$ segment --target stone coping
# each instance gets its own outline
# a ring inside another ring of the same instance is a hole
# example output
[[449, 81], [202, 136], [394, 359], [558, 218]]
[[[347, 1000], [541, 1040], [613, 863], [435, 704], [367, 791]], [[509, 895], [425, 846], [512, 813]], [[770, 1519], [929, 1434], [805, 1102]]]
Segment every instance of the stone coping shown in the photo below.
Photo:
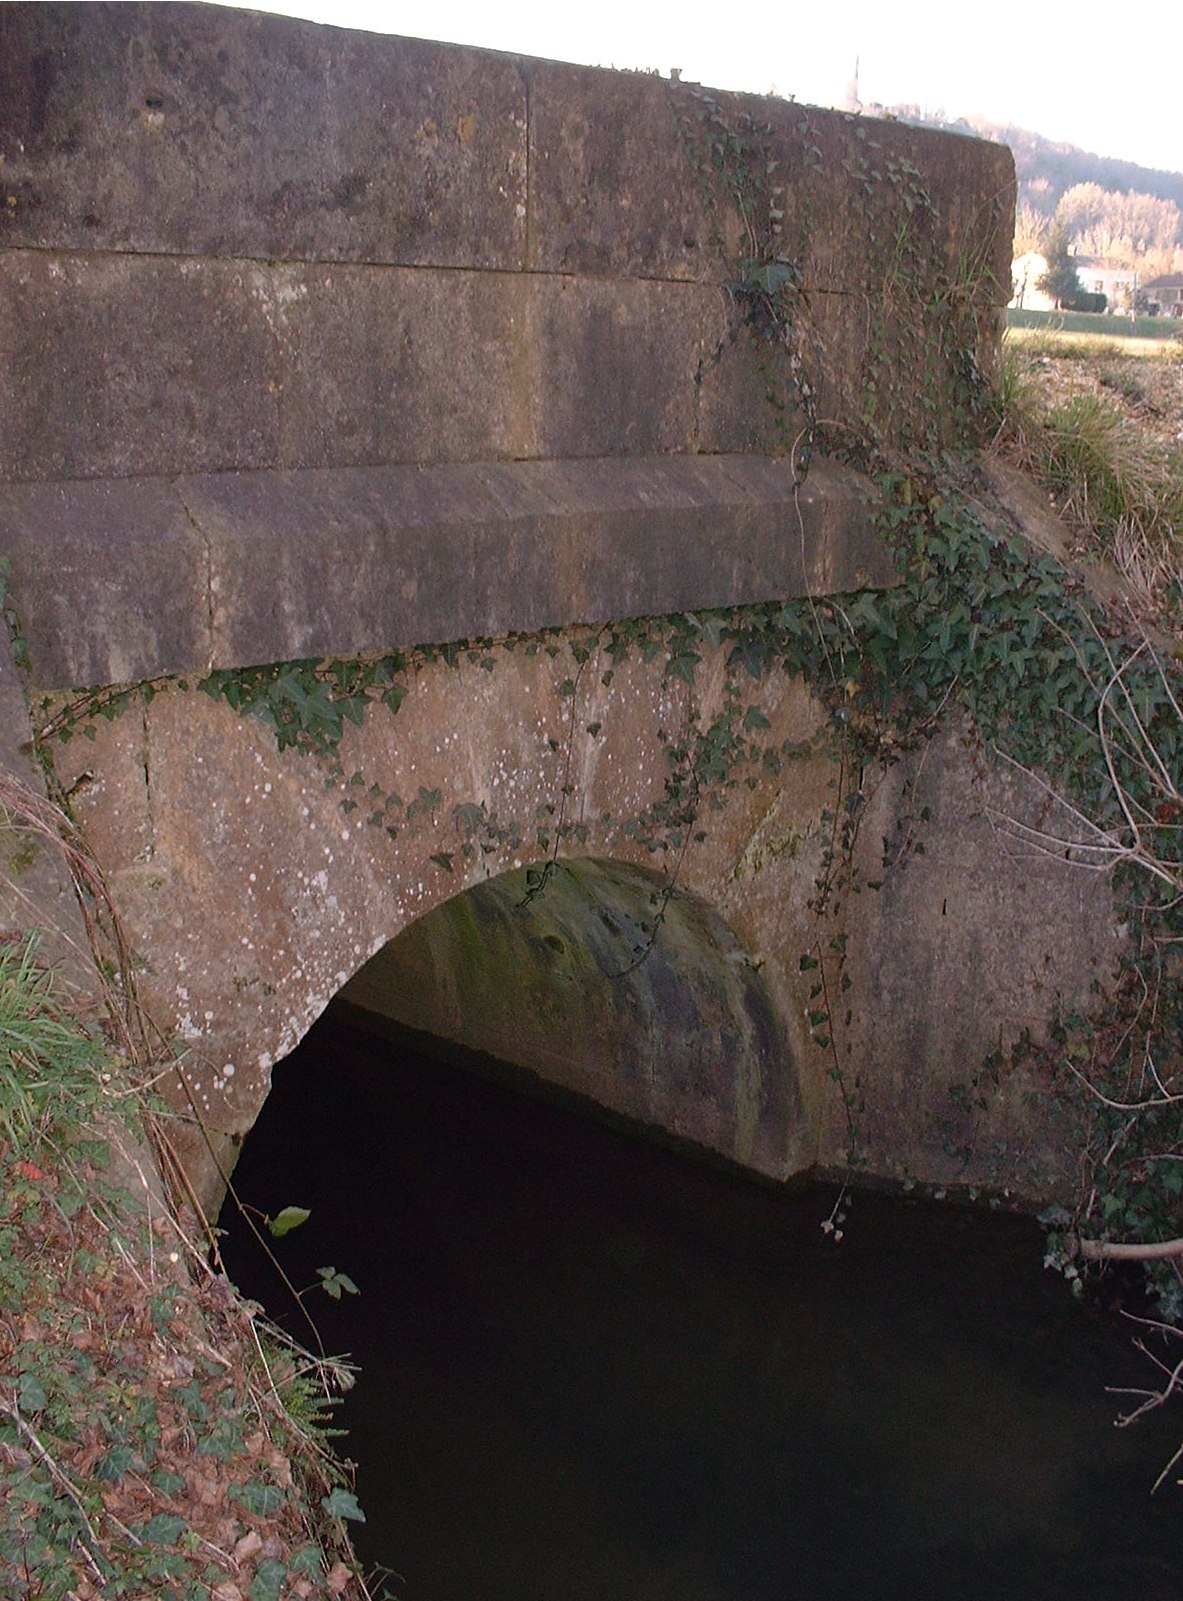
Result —
[[130, 682], [158, 675], [375, 650], [844, 591], [893, 582], [892, 562], [872, 526], [876, 494], [869, 481], [850, 470], [817, 458], [799, 487], [786, 458], [722, 455], [529, 461], [188, 475], [180, 478], [84, 480], [0, 486], [0, 548], [10, 561], [10, 583], [38, 687], [49, 689]]

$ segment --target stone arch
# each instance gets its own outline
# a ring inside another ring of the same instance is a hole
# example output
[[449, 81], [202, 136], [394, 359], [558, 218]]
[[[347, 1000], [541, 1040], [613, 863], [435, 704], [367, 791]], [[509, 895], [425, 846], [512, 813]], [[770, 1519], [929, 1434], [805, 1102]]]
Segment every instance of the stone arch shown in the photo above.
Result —
[[[202, 1203], [217, 1208], [226, 1171], [267, 1095], [271, 1074], [342, 987], [395, 936], [456, 894], [546, 858], [567, 789], [573, 830], [561, 852], [633, 864], [651, 891], [653, 866], [672, 873], [681, 889], [713, 908], [760, 969], [783, 1024], [793, 1062], [805, 1066], [798, 975], [780, 953], [796, 953], [823, 836], [818, 824], [831, 766], [824, 754], [752, 789], [741, 785], [682, 858], [625, 835], [621, 824], [663, 800], [667, 770], [660, 731], [681, 725], [688, 686], [669, 680], [661, 658], [595, 662], [572, 697], [561, 692], [570, 664], [560, 652], [500, 650], [493, 672], [475, 660], [431, 661], [413, 675], [396, 717], [375, 706], [345, 733], [336, 762], [278, 746], [269, 726], [179, 683], [162, 688], [140, 712], [93, 725], [94, 737], [64, 745], [57, 765], [121, 911], [148, 1008], [182, 1049], [176, 1145]], [[751, 686], [776, 740], [807, 738], [819, 714], [804, 685], [785, 679]], [[804, 1121], [813, 1132], [780, 1159], [758, 1139], [760, 1170], [786, 1175], [816, 1160], [818, 1098], [803, 1070]], [[709, 720], [726, 690], [721, 651], [704, 660], [696, 699]], [[479, 802], [488, 822], [470, 837], [461, 817]], [[734, 1132], [713, 1142], [738, 1161], [746, 1143]], [[383, 798], [396, 789], [401, 803], [385, 811]]]
[[647, 869], [617, 860], [587, 856], [556, 862], [541, 885], [520, 868], [472, 886], [416, 920], [372, 958], [339, 992], [343, 1000], [369, 1018], [385, 1018], [454, 1046], [482, 1052], [643, 1125], [778, 1179], [807, 1164], [801, 1097], [786, 1031], [763, 977], [733, 930], [702, 897], [670, 889], [667, 880]]

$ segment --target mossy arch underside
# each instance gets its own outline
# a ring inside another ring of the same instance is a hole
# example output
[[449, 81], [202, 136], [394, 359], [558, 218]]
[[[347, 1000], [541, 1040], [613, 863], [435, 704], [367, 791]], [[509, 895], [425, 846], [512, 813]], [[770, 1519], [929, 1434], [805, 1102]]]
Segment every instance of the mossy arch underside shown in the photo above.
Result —
[[452, 897], [392, 940], [342, 989], [341, 998], [371, 1018], [385, 1018], [467, 1050], [484, 1052], [638, 1123], [767, 1174], [781, 1175], [806, 1161], [801, 1095], [785, 1029], [767, 987], [749, 954], [719, 914], [697, 897], [676, 892], [656, 873], [622, 862], [585, 858], [557, 863], [537, 893], [529, 892], [525, 870], [512, 871]]

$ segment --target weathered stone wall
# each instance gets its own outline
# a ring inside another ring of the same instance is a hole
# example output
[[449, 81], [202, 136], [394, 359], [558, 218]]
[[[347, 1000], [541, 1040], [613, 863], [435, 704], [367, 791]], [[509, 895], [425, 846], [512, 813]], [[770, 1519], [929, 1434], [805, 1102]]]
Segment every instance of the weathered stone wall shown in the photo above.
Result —
[[[329, 1002], [395, 936], [453, 896], [541, 858], [536, 832], [567, 798], [584, 838], [563, 849], [648, 872], [678, 859], [620, 836], [619, 824], [663, 798], [666, 768], [659, 731], [682, 726], [690, 692], [659, 660], [591, 658], [574, 701], [559, 692], [570, 658], [497, 649], [492, 671], [463, 655], [454, 668], [438, 660], [415, 675], [397, 717], [376, 706], [344, 737], [339, 774], [294, 750], [278, 753], [270, 729], [193, 689], [174, 688], [58, 751], [58, 771], [122, 912], [150, 1009], [183, 1042], [188, 1089], [227, 1161], [264, 1100], [272, 1071]], [[782, 1029], [784, 1090], [759, 1142], [745, 1144], [734, 1116], [754, 1073], [751, 1052], [737, 1048], [703, 1086], [689, 1136], [774, 1178], [845, 1161], [849, 1136], [832, 1051], [816, 1045], [808, 1021], [815, 975], [800, 958], [845, 937], [849, 986], [833, 997], [835, 1048], [856, 1108], [857, 1146], [869, 1172], [1051, 1193], [1064, 1179], [1057, 1129], [1024, 1096], [1041, 1087], [1025, 1068], [998, 1085], [975, 1083], [986, 1053], [1030, 1027], [1036, 1037], [1057, 1008], [1088, 1005], [1094, 981], [1106, 979], [1114, 932], [1106, 883], [1052, 859], [1011, 860], [995, 836], [986, 807], [1034, 820], [1043, 796], [978, 764], [973, 750], [951, 734], [900, 762], [868, 797], [857, 862], [864, 880], [884, 880], [819, 921], [809, 903], [834, 833], [839, 765], [824, 753], [787, 763], [781, 776], [736, 788], [680, 862], [677, 890], [712, 908], [733, 936], [732, 959], [752, 965]], [[539, 1052], [536, 1020], [509, 1052], [503, 1027], [492, 1042], [521, 1064], [641, 1118], [669, 1113], [688, 1059], [646, 1034], [645, 1062], [621, 1071], [611, 1050]], [[750, 689], [774, 743], [807, 741], [826, 714], [800, 682], [776, 677]], [[707, 722], [721, 709], [726, 679], [724, 653], [706, 651], [693, 698]], [[923, 852], [884, 868], [883, 839], [899, 840], [897, 821], [928, 807]], [[483, 803], [497, 824], [470, 861], [456, 807]], [[473, 1045], [471, 1002], [433, 1014], [439, 1032]], [[181, 1137], [205, 1194], [218, 1191], [199, 1138]], [[388, 814], [380, 797], [394, 789], [408, 803], [425, 791], [435, 803]], [[654, 1085], [649, 1103], [626, 1101], [636, 1072]], [[535, 1004], [525, 981], [502, 1017]], [[431, 998], [417, 993], [415, 1022], [427, 1027]], [[405, 1016], [398, 992], [374, 1008]], [[395, 962], [391, 984], [415, 983]], [[553, 1060], [566, 1052], [574, 1066], [556, 1074]], [[565, 1028], [562, 1000], [555, 999], [555, 1028]], [[549, 918], [544, 890], [534, 916]]]
[[117, 678], [773, 598], [866, 575], [865, 505], [848, 484], [817, 472], [799, 509], [783, 454], [797, 424], [779, 422], [728, 283], [752, 247], [705, 139], [712, 107], [779, 166], [785, 247], [803, 274], [798, 337], [821, 415], [857, 427], [876, 396], [888, 435], [915, 438], [957, 413], [947, 404], [965, 361], [990, 366], [1008, 277], [1013, 165], [1004, 148], [755, 97], [705, 96], [693, 86], [188, 4], [62, 5], [0, 6], [0, 484], [0, 544], [9, 553], [36, 676], [43, 686]]
[[[0, 478], [27, 481], [443, 462], [743, 451], [777, 442], [750, 362], [731, 340], [731, 306], [719, 287], [746, 252], [740, 220], [697, 137], [705, 105], [691, 86], [453, 46], [359, 34], [206, 5], [9, 5], [0, 10], [0, 151], [3, 155]], [[886, 303], [896, 324], [927, 314], [926, 357], [940, 365], [940, 294], [976, 297], [984, 321], [978, 353], [988, 363], [1008, 285], [1011, 156], [1001, 147], [754, 97], [718, 95], [723, 112], [754, 117], [787, 184], [785, 244], [800, 261], [816, 336], [825, 415], [860, 405], [873, 312]], [[925, 255], [905, 284], [900, 253], [883, 262], [877, 236], [885, 220], [925, 239]], [[921, 425], [915, 370], [897, 398], [900, 430]]]
[[[891, 564], [870, 531], [873, 491], [858, 475], [816, 460], [801, 487], [785, 454], [798, 423], [768, 407], [761, 349], [743, 331], [731, 279], [748, 248], [723, 174], [702, 153], [702, 119], [720, 116], [780, 164], [785, 239], [805, 289], [794, 334], [824, 416], [861, 428], [870, 409], [888, 439], [955, 436], [965, 368], [992, 364], [1008, 267], [1013, 165], [998, 147], [747, 96], [199, 6], [0, 6], [0, 526], [36, 696], [53, 689], [785, 598], [891, 582]], [[658, 662], [592, 663], [572, 703], [558, 658], [493, 647], [494, 664], [424, 665], [396, 718], [374, 707], [345, 737], [338, 771], [276, 746], [268, 728], [179, 683], [56, 751], [57, 773], [121, 911], [149, 1007], [186, 1047], [177, 1107], [200, 1115], [222, 1160], [250, 1126], [280, 1060], [337, 991], [421, 915], [538, 857], [538, 821], [566, 795], [581, 824], [577, 849], [625, 881], [663, 864], [618, 826], [664, 796], [663, 732], [683, 724], [689, 690]], [[820, 925], [809, 905], [832, 832], [838, 767], [821, 753], [737, 790], [679, 864], [677, 915], [711, 924], [670, 977], [673, 1009], [715, 962], [759, 973], [760, 1011], [779, 1019], [782, 1080], [750, 1039], [706, 1076], [690, 1043], [668, 1062], [649, 1036], [644, 1103], [613, 1072], [611, 1034], [565, 1075], [582, 1092], [672, 1127], [775, 1178], [845, 1158], [849, 1137], [835, 1053], [870, 1170], [1052, 1190], [1059, 1158], [1048, 1124], [1031, 1121], [1021, 1073], [974, 1104], [974, 1140], [961, 1125], [966, 1088], [988, 1048], [1086, 998], [1112, 947], [1106, 888], [1050, 861], [1012, 862], [992, 834], [983, 802], [1022, 813], [1034, 803], [950, 735], [900, 763], [867, 804], [859, 848], [862, 877], [886, 880]], [[820, 939], [845, 941], [851, 1004], [834, 1001], [834, 1047], [811, 1040], [812, 981], [800, 960]], [[751, 686], [776, 742], [806, 740], [822, 713], [799, 682]], [[923, 856], [884, 870], [881, 844], [922, 794], [933, 817]], [[498, 818], [498, 834], [471, 862], [460, 855], [455, 807], [480, 804]], [[393, 833], [366, 821], [368, 795], [439, 795]], [[708, 721], [726, 695], [722, 655], [706, 649], [693, 696]], [[219, 1183], [201, 1134], [181, 1133], [200, 1193], [214, 1199]], [[2, 701], [10, 769], [29, 731], [13, 682]], [[32, 877], [21, 920], [58, 894]], [[698, 1014], [740, 1016], [732, 1000]]]

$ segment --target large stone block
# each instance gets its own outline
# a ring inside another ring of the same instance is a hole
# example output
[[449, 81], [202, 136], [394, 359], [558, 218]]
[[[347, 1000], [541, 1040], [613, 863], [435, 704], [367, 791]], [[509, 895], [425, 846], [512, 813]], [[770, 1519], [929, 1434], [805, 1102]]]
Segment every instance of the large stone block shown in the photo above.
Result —
[[538, 61], [525, 64], [530, 84], [530, 239], [528, 268], [535, 271], [718, 281], [721, 265], [712, 223], [667, 83], [652, 75], [614, 72]]
[[704, 330], [717, 303], [719, 291], [690, 284], [548, 276], [531, 277], [523, 367], [529, 375], [531, 455], [546, 457], [633, 455], [686, 451], [694, 447], [696, 380]]
[[280, 445], [276, 465], [291, 468], [499, 459], [536, 455], [528, 414], [530, 372], [525, 308], [530, 282], [519, 275], [368, 267], [306, 267], [251, 269], [266, 315], [283, 317], [279, 371]]
[[126, 683], [162, 673], [193, 671], [209, 662], [208, 579], [205, 545], [174, 490], [167, 483], [110, 481], [0, 486], [0, 543], [11, 564], [10, 584], [37, 686], [44, 688]]
[[0, 547], [12, 561], [12, 586], [39, 688], [61, 688], [316, 656], [349, 655], [383, 648], [738, 605], [891, 583], [894, 568], [874, 529], [875, 494], [861, 477], [818, 459], [798, 486], [786, 461], [736, 455], [601, 459], [199, 475], [180, 480], [89, 481], [0, 486]]
[[24, 251], [0, 253], [0, 474], [11, 479], [114, 477], [400, 461], [466, 460], [530, 454], [521, 381], [524, 281], [515, 276], [109, 255], [65, 257]]
[[390, 268], [0, 251], [0, 478], [20, 479], [149, 476], [211, 471], [681, 452], [693, 445], [699, 362], [707, 328], [719, 325], [720, 292], [690, 284]]
[[526, 93], [515, 57], [410, 39], [387, 38], [214, 6], [131, 4], [63, 5], [15, 4], [0, 7], [0, 155], [4, 157], [0, 237], [13, 246], [510, 268], [522, 266], [525, 237]]
[[64, 256], [38, 251], [2, 251], [0, 255], [0, 477], [12, 480], [120, 477], [274, 465], [278, 458], [283, 347], [241, 264], [116, 255]]
[[521, 463], [288, 474], [216, 475], [188, 480], [179, 489], [190, 518], [209, 541], [212, 657], [219, 666], [335, 654], [645, 615], [730, 606], [893, 581], [893, 565], [873, 529], [874, 495], [860, 477], [819, 461], [798, 493], [785, 463], [736, 456]]

